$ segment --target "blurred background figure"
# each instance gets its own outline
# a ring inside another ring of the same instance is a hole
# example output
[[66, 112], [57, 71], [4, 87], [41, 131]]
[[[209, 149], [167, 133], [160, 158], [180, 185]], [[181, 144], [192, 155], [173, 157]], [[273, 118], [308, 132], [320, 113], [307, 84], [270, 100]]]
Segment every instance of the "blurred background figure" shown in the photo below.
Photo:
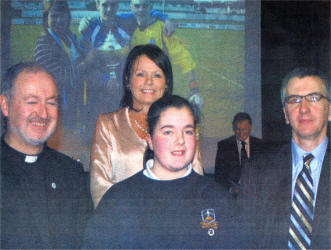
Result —
[[[80, 23], [79, 28], [81, 35], [81, 39], [80, 44], [83, 49], [90, 66], [85, 73], [86, 83], [86, 118], [89, 130], [93, 130], [98, 114], [103, 113], [116, 111], [120, 106], [120, 102], [123, 95], [122, 80], [122, 74], [123, 64], [129, 49], [130, 40], [132, 33], [137, 26], [136, 20], [133, 14], [117, 14], [119, 6], [119, 0], [95, 0], [96, 8], [99, 12], [99, 17], [93, 19], [83, 18]], [[165, 20], [167, 16], [157, 11], [152, 11], [152, 15]], [[174, 26], [168, 25], [170, 30]]]
[[215, 163], [215, 181], [220, 183], [225, 186], [228, 190], [236, 196], [238, 194], [242, 169], [244, 161], [254, 156], [262, 151], [262, 141], [259, 139], [250, 135], [252, 130], [252, 122], [251, 118], [248, 113], [240, 112], [234, 116], [232, 124], [234, 135], [226, 139], [222, 140], [218, 142], [218, 146]]
[[67, 1], [54, 0], [52, 1], [46, 1], [44, 5], [43, 21], [44, 33], [39, 38], [35, 46], [34, 53], [35, 61], [46, 68], [55, 78], [58, 84], [61, 101], [62, 117], [62, 124], [68, 128], [76, 128], [79, 124], [79, 113], [82, 108], [83, 94], [83, 84], [80, 79], [79, 68], [84, 56], [80, 48], [76, 36], [70, 31], [71, 17], [70, 10]]
[[88, 125], [88, 130], [92, 131], [99, 114], [103, 113], [116, 111], [120, 106], [120, 101], [123, 95], [123, 91], [121, 81], [122, 63], [128, 52], [129, 48], [129, 41], [130, 37], [122, 26], [124, 22], [120, 17], [116, 15], [119, 4], [119, 0], [96, 0], [96, 7], [99, 12], [100, 17], [90, 20], [83, 18], [80, 25], [81, 39], [80, 43], [89, 62], [91, 67], [85, 73], [87, 86], [86, 87], [86, 95], [87, 108], [86, 117]]

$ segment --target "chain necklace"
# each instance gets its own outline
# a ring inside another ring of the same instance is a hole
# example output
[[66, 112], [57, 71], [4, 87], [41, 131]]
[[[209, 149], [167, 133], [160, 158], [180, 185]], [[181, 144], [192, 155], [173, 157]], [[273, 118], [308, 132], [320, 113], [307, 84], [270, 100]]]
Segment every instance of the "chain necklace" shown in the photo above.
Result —
[[148, 134], [148, 130], [147, 129], [140, 125], [136, 119], [134, 119], [134, 121], [137, 127], [146, 134]]

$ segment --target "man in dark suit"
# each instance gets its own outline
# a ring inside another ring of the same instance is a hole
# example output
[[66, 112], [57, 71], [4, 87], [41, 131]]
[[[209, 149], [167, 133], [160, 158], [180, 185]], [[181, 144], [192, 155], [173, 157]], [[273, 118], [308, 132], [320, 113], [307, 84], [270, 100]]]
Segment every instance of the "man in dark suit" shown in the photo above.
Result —
[[328, 123], [331, 119], [331, 114], [329, 80], [316, 70], [307, 68], [297, 68], [288, 74], [283, 80], [281, 93], [284, 113], [286, 121], [292, 128], [292, 140], [288, 145], [284, 145], [278, 150], [274, 150], [245, 164], [242, 181], [243, 191], [242, 197], [243, 219], [246, 226], [251, 229], [246, 232], [254, 232], [258, 245], [249, 247], [268, 248], [276, 248], [305, 249], [309, 248], [318, 249], [322, 248], [331, 249], [330, 232], [330, 217], [331, 213], [330, 196], [331, 173], [330, 166], [330, 144], [327, 134]]
[[29, 248], [33, 249], [78, 248], [91, 203], [82, 167], [78, 162], [46, 146], [47, 139], [52, 135], [56, 127], [58, 116], [58, 92], [55, 80], [46, 70], [35, 63], [19, 63], [8, 70], [2, 83], [2, 93], [0, 97], [1, 110], [6, 120], [6, 129], [4, 135], [1, 139], [1, 241], [0, 248], [10, 248], [14, 249]]
[[252, 128], [252, 122], [251, 118], [248, 113], [240, 112], [234, 116], [232, 124], [233, 126], [234, 135], [224, 140], [218, 142], [218, 148], [215, 163], [215, 181], [220, 183], [226, 187], [229, 191], [235, 195], [237, 195], [239, 188], [242, 166], [243, 162], [249, 158], [256, 155], [262, 148], [261, 144], [261, 140], [257, 138], [250, 135]]

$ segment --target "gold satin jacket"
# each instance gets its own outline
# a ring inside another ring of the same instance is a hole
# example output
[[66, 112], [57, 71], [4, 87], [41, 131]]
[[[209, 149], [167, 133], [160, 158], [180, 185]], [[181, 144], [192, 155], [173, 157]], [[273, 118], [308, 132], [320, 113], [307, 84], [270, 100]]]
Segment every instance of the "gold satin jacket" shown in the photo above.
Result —
[[[135, 174], [143, 169], [143, 156], [147, 145], [146, 141], [138, 136], [130, 123], [129, 114], [129, 108], [127, 107], [112, 113], [102, 114], [98, 117], [96, 125], [94, 136], [92, 144], [90, 172], [91, 180], [90, 187], [95, 208], [96, 207], [104, 194], [111, 186]], [[203, 175], [203, 170], [201, 162], [199, 147], [197, 145], [197, 150], [193, 162], [193, 169], [198, 173]]]

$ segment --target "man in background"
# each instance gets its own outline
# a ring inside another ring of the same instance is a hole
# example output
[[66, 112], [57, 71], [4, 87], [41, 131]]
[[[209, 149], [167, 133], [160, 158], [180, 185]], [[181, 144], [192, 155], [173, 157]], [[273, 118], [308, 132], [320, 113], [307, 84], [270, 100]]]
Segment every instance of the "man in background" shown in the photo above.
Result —
[[226, 139], [222, 140], [218, 142], [218, 146], [215, 163], [215, 181], [220, 183], [225, 186], [228, 190], [236, 196], [238, 194], [241, 176], [242, 168], [244, 161], [248, 159], [257, 154], [262, 150], [262, 141], [259, 139], [250, 135], [252, 130], [252, 122], [251, 118], [248, 113], [240, 112], [234, 116], [232, 124], [233, 126], [234, 135]]
[[2, 93], [0, 97], [1, 112], [5, 118], [6, 128], [1, 140], [1, 248], [38, 248], [42, 249], [53, 248], [75, 248], [79, 247], [82, 232], [84, 228], [90, 206], [90, 197], [81, 164], [62, 154], [50, 148], [46, 144], [47, 140], [53, 133], [56, 127], [58, 119], [58, 89], [54, 78], [42, 67], [34, 63], [20, 63], [8, 69], [2, 83]]

